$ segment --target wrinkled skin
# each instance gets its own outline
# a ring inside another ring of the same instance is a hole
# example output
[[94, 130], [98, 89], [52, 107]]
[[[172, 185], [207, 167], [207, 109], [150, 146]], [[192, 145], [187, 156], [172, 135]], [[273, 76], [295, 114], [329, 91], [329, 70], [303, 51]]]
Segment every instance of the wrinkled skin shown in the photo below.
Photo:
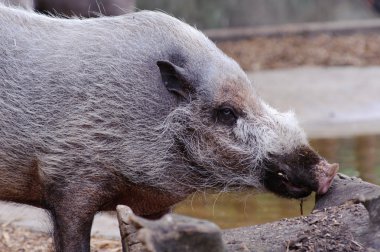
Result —
[[83, 20], [58, 19], [0, 6], [0, 200], [28, 204], [47, 209], [51, 214], [54, 225], [54, 240], [56, 251], [89, 251], [90, 233], [93, 217], [97, 211], [113, 210], [117, 204], [127, 204], [136, 214], [150, 218], [157, 218], [169, 210], [171, 206], [195, 191], [213, 190], [226, 191], [252, 188], [271, 191], [281, 196], [292, 198], [302, 198], [314, 191], [323, 194], [328, 189], [339, 166], [329, 164], [309, 147], [306, 138], [292, 113], [280, 113], [263, 102], [257, 95], [252, 84], [237, 63], [224, 54], [200, 32], [176, 19], [158, 12], [140, 12], [118, 17]]

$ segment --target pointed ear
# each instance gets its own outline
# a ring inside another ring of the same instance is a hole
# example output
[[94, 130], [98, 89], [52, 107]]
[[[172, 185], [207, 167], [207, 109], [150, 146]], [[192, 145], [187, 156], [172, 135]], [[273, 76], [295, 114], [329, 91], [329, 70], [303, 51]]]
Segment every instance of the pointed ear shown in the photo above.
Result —
[[191, 93], [194, 91], [186, 74], [185, 69], [175, 65], [168, 61], [157, 61], [157, 66], [159, 67], [163, 83], [169, 92], [171, 92], [179, 96], [184, 98], [189, 101]]

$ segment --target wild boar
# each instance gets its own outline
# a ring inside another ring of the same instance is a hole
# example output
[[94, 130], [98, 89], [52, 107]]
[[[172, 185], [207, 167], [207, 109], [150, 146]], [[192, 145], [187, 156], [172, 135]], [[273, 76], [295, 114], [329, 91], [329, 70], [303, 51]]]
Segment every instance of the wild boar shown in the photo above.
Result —
[[292, 113], [280, 113], [262, 101], [244, 72], [235, 61], [228, 57], [198, 30], [168, 15], [158, 12], [143, 11], [122, 16], [83, 20], [55, 18], [0, 5], [0, 199], [44, 208], [50, 212], [54, 226], [54, 240], [56, 251], [89, 251], [91, 225], [96, 211], [113, 210], [117, 204], [127, 204], [136, 214], [154, 219], [168, 211], [170, 207], [195, 191], [213, 190], [224, 191], [252, 188], [271, 191], [279, 195], [291, 198], [302, 198], [314, 191], [322, 194], [327, 191], [338, 168], [337, 164], [330, 165], [312, 149]]

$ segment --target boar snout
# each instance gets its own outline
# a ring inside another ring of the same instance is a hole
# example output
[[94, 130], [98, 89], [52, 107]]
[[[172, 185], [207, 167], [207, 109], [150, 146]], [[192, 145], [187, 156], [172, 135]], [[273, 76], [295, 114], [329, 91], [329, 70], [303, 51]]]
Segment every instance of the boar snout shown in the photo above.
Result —
[[317, 194], [321, 195], [326, 193], [330, 187], [333, 181], [335, 176], [337, 173], [339, 169], [339, 165], [337, 163], [331, 164], [327, 163], [324, 159], [316, 167], [316, 173], [318, 184]]
[[307, 147], [302, 147], [290, 154], [284, 155], [269, 155], [269, 158], [264, 162], [265, 168], [263, 182], [265, 187], [269, 190], [280, 196], [291, 198], [302, 198], [308, 196], [313, 191], [322, 194], [326, 193], [332, 182], [334, 177], [338, 170], [339, 166], [338, 164], [329, 164], [314, 151]]

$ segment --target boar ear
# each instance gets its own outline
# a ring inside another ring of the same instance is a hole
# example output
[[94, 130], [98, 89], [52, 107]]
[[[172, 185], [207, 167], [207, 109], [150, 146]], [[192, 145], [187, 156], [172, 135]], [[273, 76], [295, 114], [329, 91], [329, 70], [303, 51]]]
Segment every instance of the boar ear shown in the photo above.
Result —
[[191, 93], [194, 91], [188, 80], [187, 75], [185, 71], [182, 67], [177, 66], [172, 63], [168, 61], [157, 61], [157, 64], [160, 70], [162, 80], [167, 90], [180, 96], [184, 98], [189, 101]]

